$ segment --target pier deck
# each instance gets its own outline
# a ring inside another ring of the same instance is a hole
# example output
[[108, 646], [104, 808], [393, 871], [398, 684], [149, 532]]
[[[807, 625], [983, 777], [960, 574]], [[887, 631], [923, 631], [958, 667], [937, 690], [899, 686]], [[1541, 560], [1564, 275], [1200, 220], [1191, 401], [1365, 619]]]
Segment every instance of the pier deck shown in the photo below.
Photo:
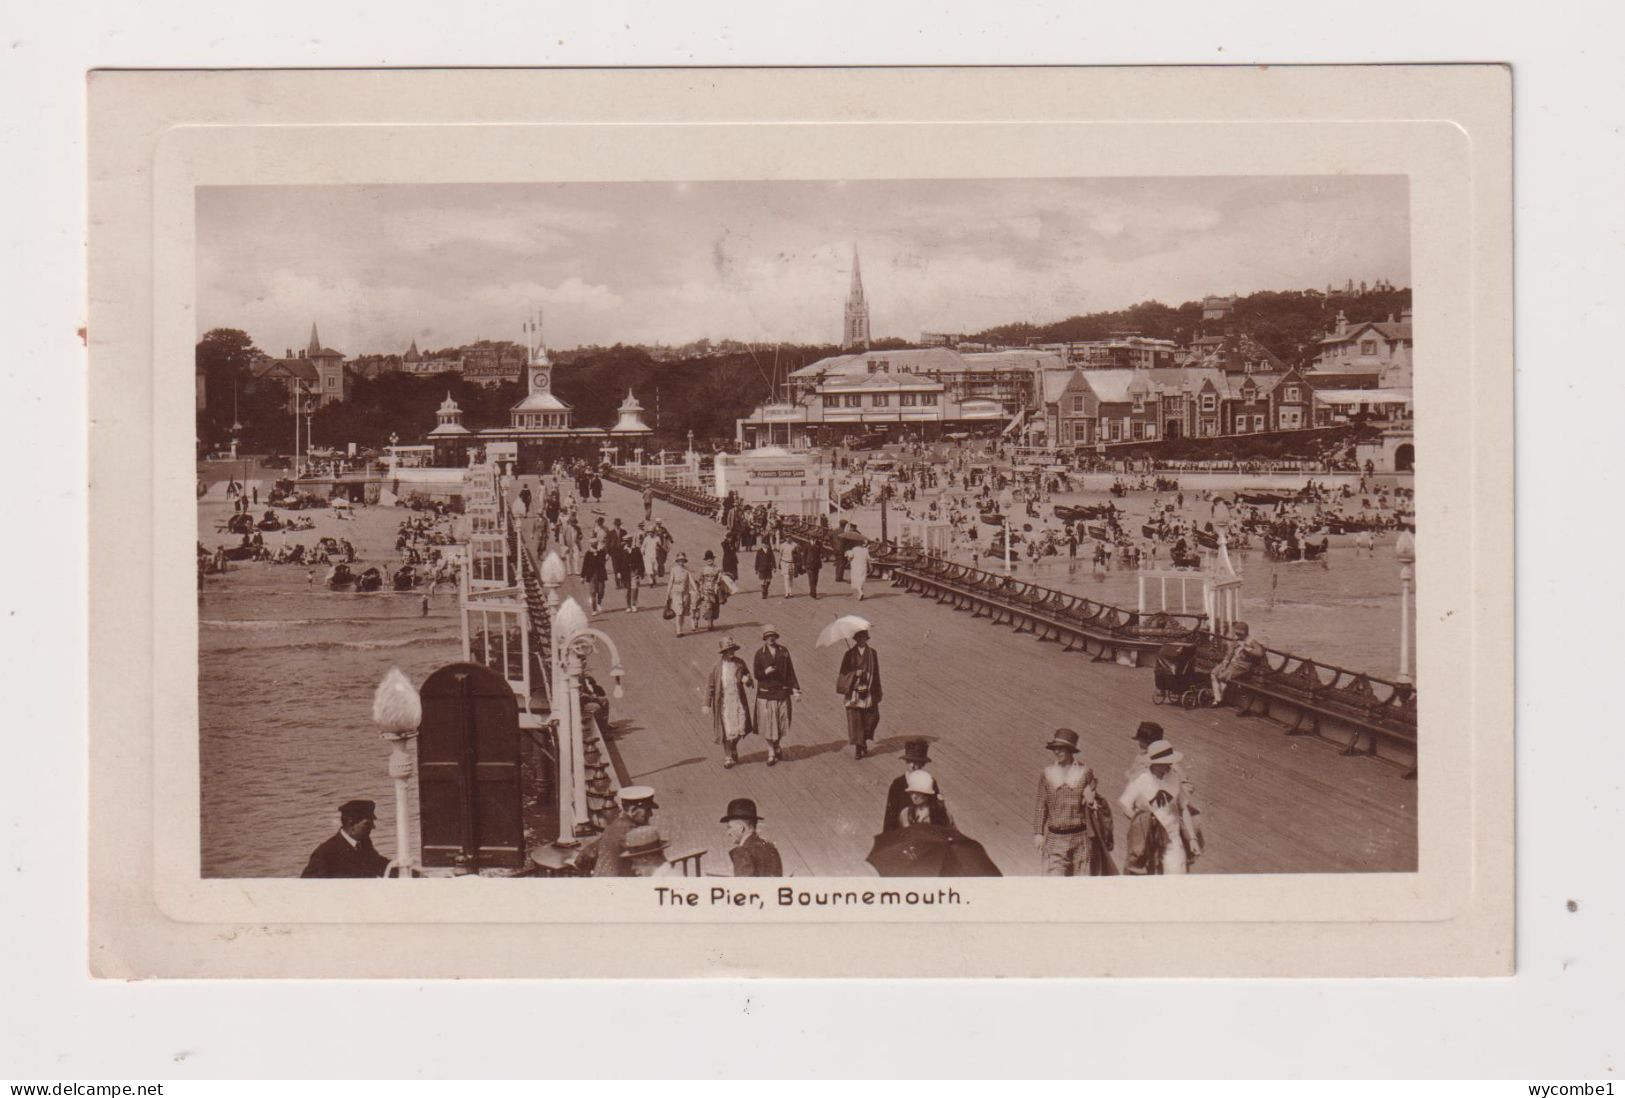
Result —
[[[660, 619], [664, 588], [643, 588], [641, 612], [625, 614], [623, 593], [609, 589], [610, 609], [593, 620], [619, 644], [627, 671], [626, 696], [614, 704], [611, 747], [623, 784], [652, 784], [662, 805], [656, 821], [677, 852], [707, 847], [706, 873], [730, 872], [719, 818], [731, 797], [752, 796], [764, 818], [762, 834], [779, 846], [787, 872], [799, 876], [870, 876], [864, 859], [881, 823], [887, 788], [901, 768], [902, 741], [915, 736], [929, 740], [932, 771], [961, 831], [980, 841], [1007, 876], [1038, 873], [1030, 823], [1038, 773], [1050, 760], [1043, 745], [1055, 727], [1073, 727], [1108, 799], [1114, 802], [1137, 748], [1130, 737], [1141, 720], [1157, 720], [1180, 751], [1203, 814], [1208, 851], [1195, 868], [1202, 873], [1413, 871], [1417, 863], [1417, 783], [1403, 781], [1401, 769], [1366, 757], [1343, 757], [1333, 745], [1310, 737], [1289, 738], [1272, 722], [1235, 717], [1229, 710], [1186, 711], [1152, 704], [1152, 672], [1092, 661], [871, 579], [861, 604], [824, 569], [819, 600], [809, 599], [803, 578], [794, 597], [761, 599], [753, 575], [741, 575], [748, 588], [726, 604], [716, 632], [676, 638], [673, 624]], [[785, 763], [766, 768], [764, 740], [745, 739], [739, 766], [726, 771], [700, 698], [722, 634], [733, 634], [747, 660], [759, 646], [761, 624], [774, 623], [792, 653], [803, 690]], [[842, 647], [814, 649], [819, 630], [842, 613], [859, 613], [871, 621], [886, 695], [871, 756], [857, 763], [846, 746], [844, 715], [833, 689]], [[693, 561], [720, 544], [720, 529], [712, 522], [658, 501], [655, 511]], [[643, 509], [635, 492], [606, 482], [602, 511], [634, 531]], [[607, 660], [599, 655], [591, 668], [608, 688]], [[566, 591], [586, 603], [581, 583], [572, 579]], [[1118, 814], [1119, 848], [1128, 828]]]

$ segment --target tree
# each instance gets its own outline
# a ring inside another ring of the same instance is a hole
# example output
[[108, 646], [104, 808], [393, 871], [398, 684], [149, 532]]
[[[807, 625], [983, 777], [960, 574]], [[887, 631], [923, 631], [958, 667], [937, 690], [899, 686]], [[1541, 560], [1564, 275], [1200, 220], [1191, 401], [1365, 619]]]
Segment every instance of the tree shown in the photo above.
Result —
[[260, 353], [246, 333], [237, 329], [211, 329], [198, 342], [195, 349], [196, 369], [204, 379], [205, 405], [197, 414], [197, 435], [207, 445], [214, 446], [229, 439], [234, 418], [241, 408], [234, 408], [234, 396], [240, 400], [242, 388], [251, 378], [250, 365]]

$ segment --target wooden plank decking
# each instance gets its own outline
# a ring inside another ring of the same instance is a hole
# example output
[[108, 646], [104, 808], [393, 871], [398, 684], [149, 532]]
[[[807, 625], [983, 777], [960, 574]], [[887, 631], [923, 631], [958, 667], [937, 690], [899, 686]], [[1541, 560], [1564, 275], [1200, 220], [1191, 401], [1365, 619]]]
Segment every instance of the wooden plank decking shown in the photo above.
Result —
[[[1097, 662], [871, 579], [862, 604], [825, 567], [820, 599], [809, 599], [803, 580], [790, 600], [745, 591], [728, 602], [715, 633], [675, 637], [673, 623], [662, 621], [663, 588], [643, 588], [640, 613], [624, 613], [624, 595], [610, 587], [609, 609], [593, 620], [618, 642], [627, 670], [626, 697], [614, 703], [611, 747], [623, 783], [654, 785], [661, 807], [656, 821], [677, 850], [707, 847], [706, 873], [729, 873], [719, 818], [731, 797], [752, 796], [765, 819], [761, 833], [779, 846], [787, 872], [799, 876], [870, 876], [864, 859], [880, 826], [888, 784], [901, 770], [902, 740], [915, 735], [931, 741], [932, 771], [961, 830], [982, 842], [1007, 876], [1038, 872], [1030, 822], [1038, 772], [1050, 759], [1042, 745], [1057, 726], [1076, 729], [1108, 799], [1115, 800], [1137, 747], [1129, 738], [1141, 720], [1157, 720], [1180, 751], [1204, 814], [1208, 851], [1195, 870], [1204, 873], [1410, 871], [1417, 866], [1417, 783], [1404, 781], [1400, 769], [1370, 758], [1346, 757], [1324, 740], [1285, 737], [1280, 726], [1220, 710], [1188, 711], [1152, 705], [1152, 671]], [[740, 765], [726, 771], [700, 698], [722, 634], [733, 634], [747, 660], [758, 646], [763, 622], [775, 623], [794, 658], [803, 690], [786, 761], [770, 770], [760, 738], [746, 739]], [[874, 622], [873, 644], [881, 659], [886, 701], [872, 755], [853, 761], [834, 684], [841, 648], [814, 649], [816, 635], [834, 616], [856, 612]], [[705, 549], [718, 550], [720, 530], [714, 523], [658, 501], [654, 510], [696, 564]], [[606, 482], [602, 511], [634, 530], [643, 510], [637, 494]], [[607, 660], [599, 656], [592, 669], [608, 687]], [[567, 591], [586, 606], [580, 583], [572, 580]]]

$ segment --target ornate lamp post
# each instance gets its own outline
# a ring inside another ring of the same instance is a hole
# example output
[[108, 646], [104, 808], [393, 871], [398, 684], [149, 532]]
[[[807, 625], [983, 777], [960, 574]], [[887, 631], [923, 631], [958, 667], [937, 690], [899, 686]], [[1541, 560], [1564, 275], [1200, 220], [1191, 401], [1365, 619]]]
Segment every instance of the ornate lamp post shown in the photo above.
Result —
[[[624, 696], [622, 685], [624, 672], [617, 646], [608, 635], [588, 624], [588, 618], [573, 598], [565, 598], [552, 613], [554, 680], [558, 687], [552, 699], [559, 722], [560, 789], [560, 833], [573, 835], [576, 828], [590, 820], [586, 802], [583, 729], [580, 702], [580, 687], [585, 658], [593, 653], [600, 642], [608, 647], [612, 661], [611, 674], [614, 681], [612, 696], [618, 699]], [[555, 578], [562, 579], [563, 565], [553, 553], [548, 561], [556, 565]], [[543, 563], [544, 577], [548, 571], [548, 563]], [[550, 597], [556, 598], [556, 585]]]
[[388, 772], [394, 783], [395, 793], [396, 855], [394, 862], [400, 879], [411, 879], [413, 866], [408, 815], [408, 783], [415, 772], [406, 746], [417, 736], [422, 713], [421, 700], [415, 688], [399, 668], [391, 668], [380, 683], [374, 697], [373, 718], [381, 737], [391, 744]]
[[1401, 601], [1400, 662], [1398, 681], [1408, 686], [1413, 683], [1409, 635], [1411, 626], [1411, 596], [1414, 580], [1415, 544], [1414, 536], [1410, 531], [1402, 530], [1396, 539], [1395, 556], [1400, 563]]

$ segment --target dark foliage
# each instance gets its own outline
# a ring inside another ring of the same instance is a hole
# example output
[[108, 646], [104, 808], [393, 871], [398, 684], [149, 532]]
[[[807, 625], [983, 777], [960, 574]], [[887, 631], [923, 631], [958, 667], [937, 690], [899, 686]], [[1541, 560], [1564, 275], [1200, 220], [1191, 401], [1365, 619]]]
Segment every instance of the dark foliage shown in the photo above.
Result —
[[1411, 290], [1402, 288], [1389, 291], [1328, 295], [1313, 291], [1266, 291], [1238, 298], [1228, 321], [1203, 323], [1201, 302], [1187, 302], [1174, 308], [1151, 300], [1120, 310], [1077, 316], [1046, 325], [1018, 324], [993, 328], [966, 338], [976, 341], [1015, 344], [1098, 340], [1125, 333], [1172, 340], [1183, 347], [1200, 334], [1223, 335], [1227, 327], [1251, 335], [1288, 364], [1301, 366], [1313, 358], [1317, 342], [1334, 327], [1339, 310], [1352, 322], [1379, 321], [1398, 315], [1411, 304]]

